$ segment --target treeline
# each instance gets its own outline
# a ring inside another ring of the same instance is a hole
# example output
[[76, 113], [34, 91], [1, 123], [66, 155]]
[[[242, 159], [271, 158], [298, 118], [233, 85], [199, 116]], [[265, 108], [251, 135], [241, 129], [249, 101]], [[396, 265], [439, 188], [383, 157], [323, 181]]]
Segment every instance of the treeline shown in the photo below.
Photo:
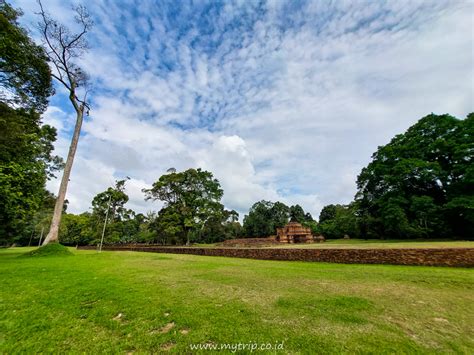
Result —
[[149, 188], [143, 191], [147, 200], [161, 200], [165, 205], [158, 213], [138, 214], [124, 207], [129, 198], [125, 192], [125, 180], [118, 181], [115, 186], [97, 195], [92, 202], [92, 212], [77, 216], [65, 213], [60, 231], [60, 240], [66, 244], [96, 244], [100, 238], [108, 209], [109, 217], [105, 230], [105, 242], [110, 243], [150, 243], [171, 244], [212, 243], [234, 238], [257, 237], [267, 237], [275, 234], [276, 228], [284, 226], [290, 219], [311, 228], [314, 234], [321, 234], [328, 238], [392, 238], [403, 239], [426, 238], [454, 238], [471, 239], [474, 235], [474, 167], [472, 163], [474, 154], [474, 113], [462, 120], [446, 115], [431, 114], [421, 119], [404, 133], [393, 138], [389, 144], [382, 146], [373, 154], [371, 163], [362, 170], [357, 180], [358, 191], [353, 202], [348, 205], [331, 204], [324, 207], [320, 213], [318, 222], [299, 205], [288, 206], [281, 202], [259, 201], [252, 206], [240, 225], [237, 212], [226, 210], [221, 203], [223, 192], [218, 181], [212, 177], [212, 173], [193, 168], [180, 173], [171, 169]]
[[[148, 189], [143, 190], [145, 200], [159, 200], [164, 202], [164, 207], [159, 211], [146, 214], [137, 213], [126, 207], [129, 197], [126, 192], [126, 180], [116, 181], [115, 185], [96, 195], [91, 202], [91, 211], [77, 215], [64, 212], [59, 232], [60, 243], [67, 245], [96, 245], [103, 239], [105, 244], [130, 243], [141, 243], [171, 245], [178, 245], [194, 243], [212, 243], [234, 238], [242, 235], [242, 228], [238, 220], [238, 213], [232, 210], [226, 210], [221, 202], [223, 192], [218, 181], [214, 179], [211, 173], [200, 169], [190, 169], [179, 173], [172, 168]], [[54, 204], [48, 204], [48, 210], [40, 212], [39, 218], [34, 219], [37, 226], [33, 228], [36, 232], [33, 242], [39, 242], [39, 230], [49, 226]], [[31, 243], [31, 237], [24, 233], [22, 237], [17, 239], [17, 243], [22, 244]]]
[[[115, 185], [96, 195], [91, 202], [91, 211], [76, 215], [64, 211], [59, 233], [61, 243], [68, 245], [97, 245], [103, 239], [105, 244], [138, 243], [176, 245], [195, 243], [215, 243], [229, 239], [249, 237], [264, 237], [275, 234], [276, 228], [283, 226], [290, 220], [297, 221], [311, 228], [315, 234], [319, 232], [317, 221], [299, 205], [288, 206], [281, 202], [260, 201], [254, 204], [244, 219], [243, 227], [238, 221], [239, 215], [235, 210], [226, 210], [220, 201], [223, 193], [218, 180], [214, 179], [211, 173], [200, 169], [190, 169], [180, 172], [171, 169], [148, 189], [143, 190], [146, 200], [161, 200], [165, 205], [159, 212], [150, 212], [146, 214], [137, 213], [126, 207], [129, 197], [126, 193], [126, 180], [116, 181]], [[49, 227], [54, 206], [54, 199], [49, 199], [45, 207], [36, 214], [23, 235], [15, 240], [19, 245], [38, 244], [41, 233], [46, 234]], [[34, 231], [34, 237], [28, 234]]]
[[300, 205], [288, 206], [283, 203], [278, 201], [274, 203], [270, 201], [263, 200], [254, 204], [250, 209], [249, 214], [244, 217], [243, 222], [243, 236], [252, 238], [267, 237], [276, 234], [276, 228], [285, 226], [290, 221], [294, 221], [312, 229], [313, 233], [319, 234], [318, 224], [317, 223], [309, 212], [305, 212]]

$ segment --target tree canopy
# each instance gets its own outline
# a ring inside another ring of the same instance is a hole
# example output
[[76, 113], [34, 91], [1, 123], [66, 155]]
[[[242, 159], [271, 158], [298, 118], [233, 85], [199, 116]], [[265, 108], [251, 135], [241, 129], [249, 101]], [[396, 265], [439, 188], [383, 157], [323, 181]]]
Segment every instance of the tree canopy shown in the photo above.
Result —
[[372, 157], [372, 162], [362, 171], [357, 180], [358, 191], [356, 197], [362, 234], [368, 236], [405, 238], [422, 237], [446, 237], [451, 236], [468, 237], [474, 235], [474, 169], [473, 165], [474, 151], [474, 115], [470, 113], [464, 121], [448, 115], [431, 114], [419, 120], [403, 134], [395, 136], [388, 145], [379, 147]]
[[108, 218], [112, 221], [120, 221], [129, 218], [134, 212], [128, 209], [123, 206], [128, 202], [129, 198], [125, 191], [126, 179], [116, 181], [115, 187], [110, 187], [105, 191], [98, 194], [93, 198], [92, 202], [93, 214], [97, 215], [100, 218], [104, 219], [107, 211], [109, 211]]
[[[165, 206], [159, 213], [163, 221], [164, 229], [166, 233], [175, 235], [184, 239], [189, 245], [191, 233], [196, 231], [203, 227], [208, 220], [223, 213], [224, 208], [220, 201], [223, 195], [223, 191], [221, 188], [218, 180], [213, 178], [212, 173], [203, 170], [199, 169], [191, 169], [181, 172], [177, 172], [171, 169], [169, 173], [161, 176], [153, 185], [151, 189], [144, 189], [147, 200], [159, 200], [164, 202]], [[172, 220], [171, 226], [166, 222]]]
[[34, 43], [25, 29], [19, 26], [18, 19], [22, 14], [4, 1], [0, 1], [0, 170], [0, 240], [2, 244], [27, 239], [25, 236], [31, 228], [31, 222], [37, 219], [38, 212], [45, 206], [45, 201], [50, 201], [50, 195], [45, 188], [46, 180], [62, 167], [62, 160], [53, 154], [53, 143], [56, 139], [56, 129], [41, 122], [40, 114], [46, 109], [49, 97], [53, 92], [50, 71], [45, 53], [42, 48]]
[[33, 110], [15, 109], [0, 101], [0, 238], [5, 242], [20, 238], [29, 221], [41, 206], [43, 200], [49, 195], [45, 189], [45, 184], [48, 178], [53, 176], [56, 171], [61, 168], [62, 162], [60, 158], [53, 155], [53, 143], [56, 139], [56, 129], [47, 125], [41, 125], [40, 115]]
[[26, 30], [19, 25], [18, 18], [22, 15], [21, 11], [13, 9], [9, 4], [2, 0], [0, 6], [0, 100], [11, 105], [19, 106], [28, 109], [33, 109], [38, 112], [42, 112], [46, 109], [49, 97], [53, 92], [52, 82], [50, 69], [48, 63], [48, 59], [42, 47], [35, 44], [28, 34]]
[[319, 218], [319, 226], [318, 231], [327, 238], [342, 238], [346, 236], [353, 237], [360, 237], [356, 215], [355, 205], [353, 203], [348, 205], [335, 205], [331, 204], [324, 207], [321, 211]]

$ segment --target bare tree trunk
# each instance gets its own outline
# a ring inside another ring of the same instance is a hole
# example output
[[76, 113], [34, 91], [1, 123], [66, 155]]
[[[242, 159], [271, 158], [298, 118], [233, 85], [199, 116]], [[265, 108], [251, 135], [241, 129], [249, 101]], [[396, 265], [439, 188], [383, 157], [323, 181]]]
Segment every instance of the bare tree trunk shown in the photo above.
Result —
[[55, 205], [54, 212], [49, 232], [42, 245], [45, 245], [51, 242], [58, 242], [58, 237], [59, 227], [62, 215], [64, 202], [70, 175], [78, 143], [82, 125], [83, 119], [84, 108], [82, 105], [77, 111], [76, 122], [72, 139], [62, 177], [57, 199]]
[[[84, 111], [89, 112], [89, 106], [86, 100], [88, 91], [87, 86], [88, 76], [73, 62], [74, 58], [80, 57], [87, 48], [87, 43], [84, 36], [89, 30], [92, 25], [92, 21], [85, 7], [79, 6], [75, 8], [76, 15], [75, 18], [80, 27], [80, 32], [73, 33], [65, 26], [53, 19], [44, 11], [41, 0], [38, 0], [42, 21], [39, 25], [43, 38], [43, 45], [52, 67], [51, 75], [69, 91], [69, 99], [76, 112], [76, 122], [57, 198], [49, 232], [43, 243], [44, 246], [50, 242], [58, 242], [58, 233], [68, 184], [82, 126]], [[84, 88], [85, 92], [82, 100], [77, 97], [77, 88]]]

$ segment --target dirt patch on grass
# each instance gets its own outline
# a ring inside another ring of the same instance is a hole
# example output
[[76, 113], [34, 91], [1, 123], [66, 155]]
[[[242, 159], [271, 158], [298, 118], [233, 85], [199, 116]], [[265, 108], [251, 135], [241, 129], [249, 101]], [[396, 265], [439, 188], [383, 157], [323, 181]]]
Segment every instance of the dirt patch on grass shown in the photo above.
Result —
[[164, 351], [170, 351], [176, 344], [169, 342], [171, 343], [166, 343], [161, 345], [160, 349]]
[[153, 330], [149, 333], [154, 334], [164, 334], [168, 333], [175, 327], [175, 323], [173, 322], [169, 322], [171, 323], [168, 323], [162, 327], [158, 329]]
[[174, 329], [175, 324], [176, 323], [172, 322], [165, 325], [165, 326], [160, 329], [160, 333], [165, 334], [163, 333], [168, 333], [173, 327]]

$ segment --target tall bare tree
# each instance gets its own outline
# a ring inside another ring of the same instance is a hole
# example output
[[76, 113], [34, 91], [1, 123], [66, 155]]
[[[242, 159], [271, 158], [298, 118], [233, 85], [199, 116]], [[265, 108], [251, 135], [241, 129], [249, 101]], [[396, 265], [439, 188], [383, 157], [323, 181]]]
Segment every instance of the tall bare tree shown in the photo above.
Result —
[[57, 242], [60, 222], [69, 179], [77, 147], [83, 121], [84, 113], [88, 114], [90, 109], [87, 99], [88, 91], [88, 78], [85, 73], [75, 62], [84, 52], [88, 47], [85, 37], [92, 25], [92, 21], [85, 7], [81, 6], [74, 7], [75, 15], [75, 20], [79, 27], [79, 32], [71, 32], [69, 28], [53, 19], [45, 11], [40, 0], [38, 0], [40, 8], [39, 14], [41, 18], [39, 26], [42, 35], [43, 45], [52, 67], [52, 77], [65, 87], [69, 95], [69, 99], [76, 113], [76, 121], [66, 162], [63, 173], [52, 220], [49, 232], [43, 243], [45, 245], [51, 242]]

